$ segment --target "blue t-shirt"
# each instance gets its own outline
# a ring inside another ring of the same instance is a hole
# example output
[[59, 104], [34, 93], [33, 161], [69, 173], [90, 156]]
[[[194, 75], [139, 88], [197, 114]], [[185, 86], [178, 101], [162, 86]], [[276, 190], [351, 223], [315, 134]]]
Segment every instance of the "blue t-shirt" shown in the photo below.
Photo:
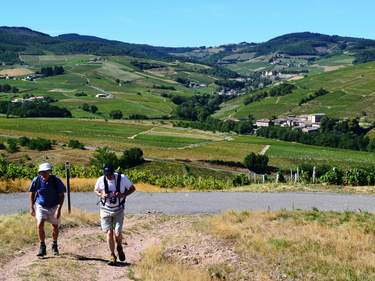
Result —
[[[65, 193], [66, 191], [65, 185], [63, 183], [58, 177], [51, 175], [48, 181], [49, 182], [45, 182], [42, 177], [39, 176], [34, 178], [29, 188], [29, 192], [37, 192], [36, 203], [46, 208], [50, 208], [58, 205], [58, 198], [60, 193]], [[38, 179], [39, 183], [39, 189], [36, 183]]]

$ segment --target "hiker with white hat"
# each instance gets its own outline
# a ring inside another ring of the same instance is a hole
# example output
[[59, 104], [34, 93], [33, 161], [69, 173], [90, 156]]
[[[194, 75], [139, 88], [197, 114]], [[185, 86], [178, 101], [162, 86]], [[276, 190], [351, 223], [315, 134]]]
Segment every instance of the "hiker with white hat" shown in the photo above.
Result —
[[43, 163], [39, 165], [38, 172], [38, 176], [34, 178], [29, 188], [30, 196], [30, 214], [36, 217], [38, 234], [40, 241], [40, 247], [37, 256], [42, 257], [46, 255], [45, 233], [44, 224], [46, 221], [52, 224], [52, 239], [53, 237], [52, 252], [55, 255], [59, 255], [57, 240], [58, 238], [61, 213], [61, 209], [64, 201], [64, 194], [66, 190], [65, 186], [61, 180], [56, 176], [52, 174], [52, 165], [49, 163]]

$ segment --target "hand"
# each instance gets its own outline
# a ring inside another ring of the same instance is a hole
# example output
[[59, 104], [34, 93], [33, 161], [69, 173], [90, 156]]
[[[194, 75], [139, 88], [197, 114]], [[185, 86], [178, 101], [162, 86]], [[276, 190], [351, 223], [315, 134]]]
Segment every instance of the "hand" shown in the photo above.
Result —
[[103, 199], [108, 197], [110, 195], [104, 192], [101, 193], [101, 198], [103, 198]]
[[58, 219], [60, 218], [61, 214], [61, 209], [57, 209], [56, 213], [55, 214], [55, 218]]
[[121, 198], [122, 197], [123, 197], [122, 193], [118, 192], [116, 192], [114, 193], [115, 197]]
[[34, 217], [35, 217], [35, 210], [33, 206], [31, 209], [30, 207], [30, 215]]

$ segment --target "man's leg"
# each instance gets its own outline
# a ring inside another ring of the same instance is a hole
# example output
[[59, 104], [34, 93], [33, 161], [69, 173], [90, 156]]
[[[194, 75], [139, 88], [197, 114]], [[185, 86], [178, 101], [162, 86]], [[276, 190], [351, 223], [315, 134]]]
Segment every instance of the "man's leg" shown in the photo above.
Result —
[[58, 239], [59, 229], [59, 225], [57, 224], [52, 224], [52, 239], [53, 237], [52, 251], [54, 255], [59, 255], [58, 245], [57, 241]]
[[122, 232], [124, 216], [124, 212], [123, 211], [119, 213], [118, 213], [115, 218], [115, 237], [116, 239], [118, 256], [120, 261], [125, 261], [125, 254], [122, 247]]
[[45, 238], [44, 224], [45, 220], [42, 219], [37, 221], [38, 234], [40, 242], [40, 246], [39, 251], [37, 254], [37, 256], [42, 257], [46, 255], [46, 251]]
[[109, 229], [107, 232], [107, 241], [109, 249], [111, 253], [111, 255], [110, 260], [108, 264], [111, 265], [116, 265], [117, 261], [117, 258], [114, 252], [115, 248], [114, 234], [114, 230], [113, 229]]
[[42, 219], [37, 222], [38, 233], [39, 239], [41, 243], [45, 243], [45, 235], [44, 224], [45, 220]]
[[111, 253], [112, 254], [114, 255], [115, 244], [113, 234], [114, 234], [113, 229], [111, 229], [107, 231], [107, 241], [109, 249]]

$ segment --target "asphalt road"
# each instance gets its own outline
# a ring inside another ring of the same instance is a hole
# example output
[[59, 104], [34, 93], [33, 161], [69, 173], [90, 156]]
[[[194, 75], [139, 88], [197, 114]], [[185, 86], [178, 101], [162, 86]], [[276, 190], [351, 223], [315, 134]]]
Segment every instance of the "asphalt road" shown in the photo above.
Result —
[[[135, 214], [152, 213], [162, 213], [171, 215], [180, 214], [215, 213], [227, 210], [275, 210], [286, 209], [290, 210], [297, 209], [310, 209], [315, 208], [326, 211], [356, 211], [360, 210], [364, 211], [375, 212], [375, 196], [367, 195], [338, 194], [332, 193], [263, 193], [241, 192], [201, 192], [179, 193], [151, 193], [137, 192], [129, 197], [126, 204], [126, 209], [127, 213]], [[15, 193], [13, 194], [0, 194], [0, 214], [13, 214], [22, 211], [28, 211], [28, 193]], [[94, 193], [72, 193], [71, 196], [72, 207], [94, 212], [99, 210], [98, 199]], [[64, 208], [68, 208], [66, 202]]]

